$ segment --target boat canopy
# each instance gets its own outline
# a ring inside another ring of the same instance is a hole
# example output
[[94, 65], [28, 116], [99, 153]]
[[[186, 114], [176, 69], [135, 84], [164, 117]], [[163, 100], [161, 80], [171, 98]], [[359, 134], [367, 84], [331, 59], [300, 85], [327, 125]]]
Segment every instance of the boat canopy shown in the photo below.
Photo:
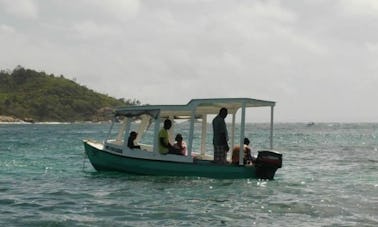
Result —
[[204, 115], [211, 114], [218, 114], [220, 109], [220, 108], [224, 107], [228, 109], [228, 114], [235, 114], [240, 108], [245, 107], [245, 108], [252, 107], [274, 107], [275, 102], [248, 98], [215, 98], [213, 99], [193, 99], [185, 105], [154, 105], [132, 106], [127, 107], [119, 108], [115, 110], [115, 116], [135, 117], [147, 114], [154, 118], [156, 118], [160, 115], [161, 118], [166, 118], [170, 117], [176, 119], [180, 119], [191, 118], [194, 114], [194, 118], [200, 118]]
[[[113, 124], [109, 130], [105, 145], [114, 149], [123, 150], [126, 155], [140, 155], [127, 149], [127, 137], [131, 127], [131, 122], [138, 122], [137, 137], [135, 140], [138, 143], [150, 126], [154, 123], [153, 134], [153, 139], [152, 143], [143, 145], [145, 150], [152, 151], [158, 156], [150, 154], [151, 158], [162, 160], [170, 159], [183, 162], [194, 162], [191, 154], [193, 146], [194, 132], [194, 126], [195, 122], [201, 122], [200, 149], [201, 156], [205, 156], [207, 140], [207, 119], [208, 115], [217, 115], [222, 107], [227, 108], [228, 112], [232, 117], [230, 136], [230, 144], [232, 148], [236, 143], [242, 148], [244, 139], [245, 121], [246, 109], [252, 107], [270, 107], [271, 111], [270, 144], [270, 148], [273, 149], [273, 110], [276, 102], [247, 98], [211, 98], [207, 99], [193, 99], [184, 105], [154, 105], [132, 106], [117, 108], [114, 112]], [[187, 145], [188, 155], [185, 157], [160, 155], [157, 150], [158, 146], [158, 135], [161, 125], [163, 119], [189, 119], [188, 137]], [[115, 139], [110, 139], [112, 129], [115, 122], [123, 122]], [[240, 109], [240, 127], [239, 140], [236, 139], [235, 133], [236, 115]], [[243, 163], [243, 156], [240, 151], [239, 163]], [[123, 117], [127, 118], [121, 121], [117, 121]]]

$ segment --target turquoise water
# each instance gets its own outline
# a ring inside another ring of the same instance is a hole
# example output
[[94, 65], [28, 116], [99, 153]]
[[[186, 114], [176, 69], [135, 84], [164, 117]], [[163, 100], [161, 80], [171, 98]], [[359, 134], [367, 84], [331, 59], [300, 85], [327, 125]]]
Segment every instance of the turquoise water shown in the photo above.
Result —
[[[274, 181], [261, 181], [253, 179], [231, 180], [218, 180], [202, 178], [188, 178], [137, 176], [111, 172], [96, 172], [88, 161], [84, 161], [82, 139], [89, 138], [102, 140], [107, 132], [109, 124], [58, 124], [0, 125], [0, 226], [194, 226], [378, 226], [378, 124], [334, 124], [319, 124], [309, 127], [304, 124], [276, 124], [274, 140], [275, 149], [281, 151], [284, 159], [283, 168], [278, 170]], [[268, 132], [268, 125], [258, 124], [251, 127], [246, 133], [257, 149], [267, 142], [265, 136]]]

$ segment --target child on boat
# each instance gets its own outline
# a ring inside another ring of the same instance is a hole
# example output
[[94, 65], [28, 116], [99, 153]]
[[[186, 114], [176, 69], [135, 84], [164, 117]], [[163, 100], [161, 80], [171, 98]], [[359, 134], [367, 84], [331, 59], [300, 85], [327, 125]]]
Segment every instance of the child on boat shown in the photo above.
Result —
[[181, 134], [180, 133], [176, 135], [175, 140], [176, 141], [173, 146], [173, 150], [169, 153], [173, 153], [172, 152], [179, 155], [185, 155], [186, 157], [187, 153], [187, 148], [186, 144], [183, 140], [183, 138]]

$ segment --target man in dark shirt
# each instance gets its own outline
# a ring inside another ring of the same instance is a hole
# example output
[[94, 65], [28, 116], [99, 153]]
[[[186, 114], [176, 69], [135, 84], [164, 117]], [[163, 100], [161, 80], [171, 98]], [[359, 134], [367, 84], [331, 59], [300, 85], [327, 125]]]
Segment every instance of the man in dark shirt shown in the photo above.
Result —
[[227, 153], [229, 149], [228, 142], [228, 134], [226, 124], [224, 119], [225, 119], [228, 114], [228, 110], [225, 108], [221, 108], [218, 115], [214, 118], [212, 122], [213, 128], [213, 134], [214, 156], [214, 162], [220, 164], [225, 164], [227, 163], [226, 156], [227, 158]]

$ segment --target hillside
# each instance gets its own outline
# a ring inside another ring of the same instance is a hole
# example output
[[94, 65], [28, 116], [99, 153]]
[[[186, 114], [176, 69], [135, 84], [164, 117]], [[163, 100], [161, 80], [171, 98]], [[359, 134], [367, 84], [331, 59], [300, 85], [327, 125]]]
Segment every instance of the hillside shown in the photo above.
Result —
[[31, 121], [55, 121], [62, 122], [85, 121], [100, 121], [109, 119], [112, 108], [117, 106], [136, 105], [141, 103], [137, 100], [132, 100], [116, 99], [106, 95], [98, 93], [62, 76], [57, 77], [52, 74], [49, 75], [45, 73], [23, 68], [19, 66], [11, 72], [2, 70], [0, 73], [0, 115], [5, 116], [12, 116], [19, 119], [25, 119]]

